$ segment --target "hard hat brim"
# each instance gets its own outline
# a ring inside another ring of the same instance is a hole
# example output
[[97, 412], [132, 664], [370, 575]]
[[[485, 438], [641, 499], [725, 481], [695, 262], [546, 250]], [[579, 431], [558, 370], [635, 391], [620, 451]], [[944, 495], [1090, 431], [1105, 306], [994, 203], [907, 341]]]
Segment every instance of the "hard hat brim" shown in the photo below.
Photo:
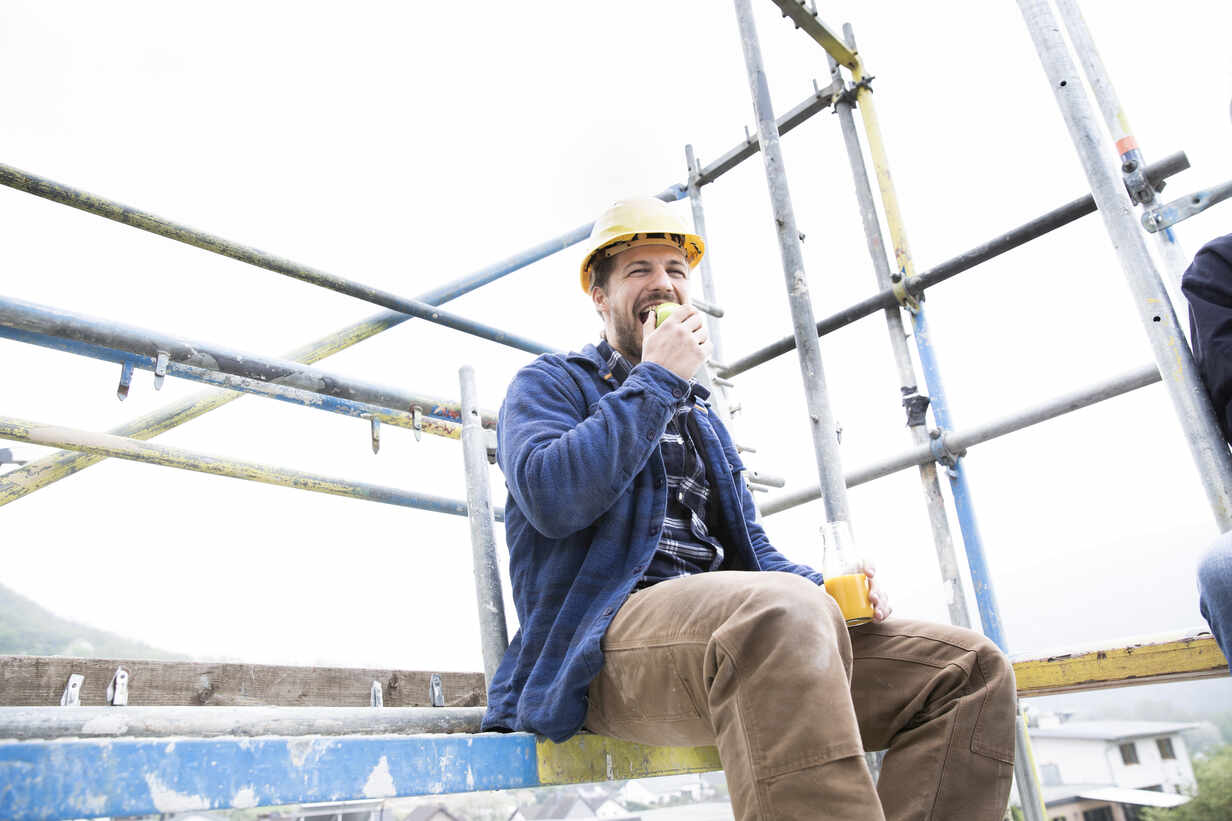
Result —
[[704, 254], [704, 240], [697, 234], [670, 232], [683, 238], [682, 242], [677, 242], [665, 236], [654, 236], [638, 238], [643, 232], [631, 232], [613, 237], [609, 237], [600, 245], [592, 249], [583, 260], [580, 271], [580, 283], [583, 291], [589, 295], [591, 288], [591, 270], [595, 262], [603, 252], [617, 245], [625, 245], [616, 254], [635, 247], [647, 245], [661, 245], [677, 248], [683, 252], [690, 270], [696, 266]]

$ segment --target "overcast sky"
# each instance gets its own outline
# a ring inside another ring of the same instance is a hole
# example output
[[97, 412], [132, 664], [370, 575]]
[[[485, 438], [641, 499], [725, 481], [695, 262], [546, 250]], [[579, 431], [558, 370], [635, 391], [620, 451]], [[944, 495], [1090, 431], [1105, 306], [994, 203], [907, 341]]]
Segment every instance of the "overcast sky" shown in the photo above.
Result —
[[[740, 141], [754, 118], [731, 4], [683, 2], [400, 4], [242, 3], [4, 3], [0, 8], [0, 69], [8, 79], [0, 161], [399, 294], [413, 296], [589, 221], [613, 200], [683, 182], [685, 143], [707, 163]], [[466, 521], [452, 517], [112, 460], [3, 508], [4, 583], [62, 615], [196, 657], [447, 670], [481, 669]], [[966, 462], [1012, 652], [1198, 625], [1194, 562], [1216, 528], [1163, 388], [1158, 385], [974, 449]], [[853, 22], [870, 73], [917, 268], [920, 272], [1082, 194], [1087, 184], [1015, 4], [977, 3], [821, 2], [828, 23]], [[274, 356], [382, 309], [8, 189], [0, 189], [4, 295]], [[1150, 362], [1150, 349], [1101, 221], [1094, 215], [928, 292], [928, 313], [956, 424], [967, 427]], [[1168, 185], [1165, 200], [1232, 178], [1230, 5], [1197, 1], [1087, 3], [1086, 16], [1148, 161], [1185, 149], [1194, 167]], [[386, 428], [380, 455], [371, 454], [366, 423], [251, 396], [160, 437], [165, 444], [463, 498], [462, 452], [458, 443]], [[791, 332], [761, 159], [754, 158], [703, 191], [729, 361]], [[782, 140], [816, 313], [825, 315], [875, 290], [837, 123], [827, 111]], [[156, 394], [150, 373], [139, 373], [126, 403], [114, 398], [119, 367], [0, 339], [2, 414], [102, 431], [201, 388], [172, 379]], [[414, 320], [321, 363], [326, 370], [426, 393], [456, 397], [458, 365], [475, 365], [482, 404], [494, 410], [525, 355]], [[909, 446], [883, 321], [875, 316], [823, 339], [823, 358], [849, 469]], [[944, 620], [946, 611], [916, 471], [852, 490], [855, 535], [877, 559], [899, 615]], [[580, 251], [567, 250], [450, 304], [452, 310], [564, 349], [595, 340], [599, 322], [575, 282]], [[816, 483], [797, 363], [789, 355], [737, 379], [736, 439], [757, 448], [748, 465], [787, 478], [789, 490]], [[776, 111], [796, 105], [826, 76], [824, 53], [766, 2], [755, 13]], [[820, 504], [766, 518], [771, 539], [796, 560], [819, 562]], [[1232, 224], [1226, 203], [1179, 226], [1189, 254]]]

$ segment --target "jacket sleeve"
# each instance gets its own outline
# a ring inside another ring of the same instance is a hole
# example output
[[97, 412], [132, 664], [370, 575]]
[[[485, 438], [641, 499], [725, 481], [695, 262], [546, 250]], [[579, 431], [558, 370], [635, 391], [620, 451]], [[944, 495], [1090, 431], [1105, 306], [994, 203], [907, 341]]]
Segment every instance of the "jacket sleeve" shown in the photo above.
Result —
[[1200, 250], [1182, 278], [1182, 289], [1189, 303], [1192, 343], [1198, 368], [1212, 400], [1217, 417], [1226, 439], [1232, 432], [1232, 233], [1211, 241]]
[[535, 530], [550, 538], [562, 538], [592, 525], [624, 492], [658, 446], [663, 431], [687, 383], [655, 363], [642, 363], [634, 367], [622, 386], [587, 408], [583, 394], [563, 362], [551, 356], [541, 358], [519, 372], [510, 386], [498, 420], [498, 457], [510, 494]]

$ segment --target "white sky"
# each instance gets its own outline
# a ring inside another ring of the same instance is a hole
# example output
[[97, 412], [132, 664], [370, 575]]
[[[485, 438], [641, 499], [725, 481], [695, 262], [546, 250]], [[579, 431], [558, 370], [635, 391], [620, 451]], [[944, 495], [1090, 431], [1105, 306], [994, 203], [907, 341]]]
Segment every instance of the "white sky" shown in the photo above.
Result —
[[[7, 79], [1, 162], [410, 297], [588, 221], [613, 200], [683, 182], [685, 142], [707, 163], [735, 144], [754, 118], [731, 4], [685, 2], [398, 4], [216, 3], [5, 3], [0, 9], [0, 70]], [[4, 583], [62, 615], [191, 655], [265, 662], [349, 664], [444, 670], [481, 669], [465, 520], [113, 460], [3, 508]], [[1163, 388], [1158, 385], [972, 450], [967, 465], [1012, 651], [1197, 625], [1193, 564], [1216, 529]], [[1012, 3], [822, 2], [830, 25], [853, 22], [869, 71], [919, 272], [1082, 194], [1086, 182], [1017, 8]], [[273, 356], [382, 309], [10, 190], [0, 189], [4, 295]], [[1092, 216], [930, 291], [927, 307], [956, 422], [968, 426], [1149, 362], [1150, 350], [1100, 220]], [[1232, 62], [1226, 45], [1232, 6], [1206, 2], [1085, 4], [1088, 21], [1149, 162], [1183, 148], [1194, 166], [1166, 189], [1165, 200], [1232, 178]], [[386, 427], [381, 454], [371, 455], [366, 422], [248, 397], [159, 438], [167, 444], [462, 498], [464, 491], [460, 445]], [[729, 360], [791, 331], [762, 165], [758, 157], [703, 190]], [[874, 290], [837, 122], [825, 112], [782, 140], [817, 316], [848, 305]], [[119, 366], [0, 340], [2, 414], [102, 431], [201, 387], [169, 380], [161, 394], [139, 372], [127, 403], [114, 399]], [[475, 365], [484, 406], [495, 409], [524, 355], [414, 320], [320, 364], [326, 370], [434, 394], [457, 395], [457, 366]], [[823, 356], [849, 468], [909, 446], [883, 322], [873, 317], [823, 339]], [[916, 472], [852, 490], [852, 520], [861, 545], [876, 555], [900, 616], [942, 619], [946, 613]], [[599, 323], [575, 283], [579, 251], [566, 251], [448, 305], [454, 311], [566, 349], [595, 339]], [[797, 363], [789, 356], [738, 378], [737, 440], [759, 448], [749, 466], [788, 478], [790, 489], [816, 483]], [[822, 50], [761, 2], [754, 7], [777, 112], [797, 104], [827, 75]], [[788, 556], [818, 562], [817, 503], [766, 520], [771, 537]], [[1180, 225], [1187, 251], [1230, 229], [1227, 204]]]

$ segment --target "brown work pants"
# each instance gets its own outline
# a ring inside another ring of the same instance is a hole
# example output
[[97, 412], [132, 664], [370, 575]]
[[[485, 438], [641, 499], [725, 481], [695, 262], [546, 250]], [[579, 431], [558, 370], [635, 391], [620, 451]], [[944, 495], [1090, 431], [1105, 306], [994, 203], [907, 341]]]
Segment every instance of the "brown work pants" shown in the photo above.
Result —
[[[823, 819], [849, 821], [998, 821], [1003, 817], [1011, 782], [1016, 697], [1012, 667], [995, 646], [978, 633], [946, 625], [897, 620], [848, 629], [834, 600], [816, 585], [794, 574], [771, 572], [710, 572], [663, 582], [633, 594], [617, 613], [603, 640], [604, 668], [590, 686], [586, 728], [596, 733], [653, 745], [717, 745], [738, 819], [768, 821]], [[861, 752], [888, 748], [875, 788]]]

